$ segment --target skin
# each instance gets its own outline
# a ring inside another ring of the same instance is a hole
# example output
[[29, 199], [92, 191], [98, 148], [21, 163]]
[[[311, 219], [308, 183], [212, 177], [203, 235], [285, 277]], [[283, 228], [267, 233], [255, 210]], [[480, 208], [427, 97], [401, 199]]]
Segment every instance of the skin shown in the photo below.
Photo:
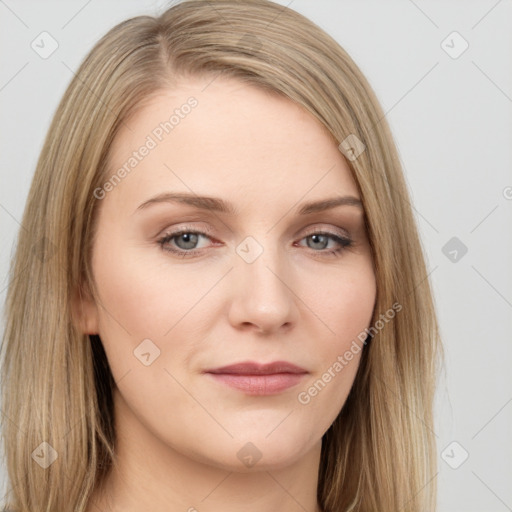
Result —
[[[100, 200], [98, 225], [93, 247], [92, 269], [99, 296], [81, 302], [83, 332], [100, 334], [116, 384], [114, 395], [119, 470], [110, 475], [103, 492], [94, 494], [88, 511], [218, 511], [271, 512], [320, 511], [316, 497], [322, 436], [339, 414], [354, 380], [360, 357], [360, 352], [307, 404], [300, 403], [297, 396], [320, 378], [370, 323], [376, 295], [375, 275], [361, 206], [346, 205], [300, 217], [296, 212], [303, 203], [338, 196], [360, 197], [347, 163], [324, 127], [299, 105], [229, 78], [189, 79], [171, 91], [163, 91], [127, 122], [129, 127], [118, 134], [110, 156], [110, 176], [141, 146], [154, 128], [193, 95], [199, 104], [114, 188]], [[267, 396], [252, 396], [222, 384], [202, 372], [207, 369], [250, 360], [264, 363], [285, 359], [309, 371], [300, 383], [280, 393]], [[213, 196], [229, 201], [239, 210], [237, 215], [201, 210], [185, 204], [162, 202], [138, 209], [147, 200], [167, 190]], [[177, 236], [166, 247], [199, 252], [191, 257], [181, 257], [163, 249], [157, 240], [179, 228], [212, 232], [194, 242]], [[133, 353], [145, 338], [159, 348], [161, 354], [146, 367]], [[250, 264], [236, 252], [237, 247], [256, 248], [242, 244], [250, 235], [264, 251]], [[352, 246], [342, 247], [334, 239], [310, 236], [325, 231], [352, 239]], [[260, 460], [250, 467], [236, 455], [243, 447]], [[328, 252], [341, 247], [337, 256]]]

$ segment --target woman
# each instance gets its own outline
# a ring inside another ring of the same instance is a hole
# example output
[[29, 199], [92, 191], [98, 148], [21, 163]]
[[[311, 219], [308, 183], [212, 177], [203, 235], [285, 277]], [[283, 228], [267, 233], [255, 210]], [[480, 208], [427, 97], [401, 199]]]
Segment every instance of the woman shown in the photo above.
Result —
[[61, 100], [39, 160], [20, 231], [9, 290], [2, 364], [5, 454], [12, 490], [9, 507], [17, 511], [201, 510], [434, 511], [436, 462], [432, 410], [438, 347], [437, 326], [424, 260], [392, 135], [373, 91], [353, 61], [334, 40], [298, 13], [265, 0], [204, 2], [192, 0], [173, 6], [157, 18], [142, 16], [122, 22], [101, 39], [86, 58]]

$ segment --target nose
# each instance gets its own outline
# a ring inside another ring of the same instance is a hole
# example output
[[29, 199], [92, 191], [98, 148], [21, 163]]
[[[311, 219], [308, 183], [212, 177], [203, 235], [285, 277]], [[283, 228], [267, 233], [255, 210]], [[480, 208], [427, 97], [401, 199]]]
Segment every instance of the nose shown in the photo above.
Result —
[[293, 269], [286, 265], [284, 255], [277, 249], [270, 249], [265, 247], [261, 255], [250, 263], [241, 257], [237, 257], [235, 267], [231, 273], [233, 281], [233, 293], [229, 311], [229, 321], [236, 329], [253, 330], [260, 334], [273, 334], [291, 329], [297, 322], [299, 311], [297, 305], [298, 299], [293, 290]]

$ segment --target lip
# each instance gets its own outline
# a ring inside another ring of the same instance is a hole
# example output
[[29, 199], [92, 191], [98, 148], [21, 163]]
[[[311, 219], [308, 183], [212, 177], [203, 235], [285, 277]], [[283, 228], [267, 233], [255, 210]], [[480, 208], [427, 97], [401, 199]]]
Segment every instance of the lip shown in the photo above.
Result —
[[270, 363], [263, 364], [251, 361], [247, 361], [204, 371], [207, 373], [220, 374], [251, 375], [268, 375], [282, 373], [298, 374], [303, 373], [309, 373], [304, 369], [286, 361], [277, 361]]
[[250, 395], [254, 395], [259, 396], [277, 394], [298, 384], [308, 372], [304, 369], [291, 363], [284, 361], [277, 361], [266, 364], [262, 364], [255, 362], [249, 361], [234, 364], [218, 368], [207, 370], [203, 373], [211, 375], [217, 381]]

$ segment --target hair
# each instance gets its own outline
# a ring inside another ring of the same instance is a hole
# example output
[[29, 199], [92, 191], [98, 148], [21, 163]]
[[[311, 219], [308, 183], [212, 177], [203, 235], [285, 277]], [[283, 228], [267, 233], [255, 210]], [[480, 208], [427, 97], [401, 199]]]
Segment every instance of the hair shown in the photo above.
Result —
[[[150, 99], [188, 77], [229, 77], [297, 103], [318, 119], [338, 146], [351, 134], [365, 145], [362, 154], [346, 159], [361, 196], [374, 265], [377, 291], [372, 324], [395, 303], [403, 310], [381, 329], [372, 331], [371, 341], [364, 346], [353, 386], [341, 412], [323, 436], [317, 496], [324, 512], [434, 511], [436, 499], [436, 460], [433, 406], [441, 349], [436, 316], [425, 261], [398, 155], [384, 112], [364, 75], [337, 42], [316, 25], [297, 12], [266, 0], [215, 0], [188, 0], [174, 5], [157, 17], [138, 16], [118, 24], [99, 40], [81, 64], [56, 110], [35, 170], [10, 271], [1, 359], [3, 416], [2, 433], [10, 490], [9, 507], [18, 512], [51, 511], [84, 511], [94, 490], [100, 486], [116, 462], [112, 391], [115, 384], [99, 336], [83, 334], [73, 319], [73, 298], [96, 293], [90, 265], [99, 202], [93, 191], [104, 183], [109, 171], [109, 149], [121, 126]], [[46, 470], [34, 462], [34, 452], [46, 441], [56, 452], [57, 458]]]

